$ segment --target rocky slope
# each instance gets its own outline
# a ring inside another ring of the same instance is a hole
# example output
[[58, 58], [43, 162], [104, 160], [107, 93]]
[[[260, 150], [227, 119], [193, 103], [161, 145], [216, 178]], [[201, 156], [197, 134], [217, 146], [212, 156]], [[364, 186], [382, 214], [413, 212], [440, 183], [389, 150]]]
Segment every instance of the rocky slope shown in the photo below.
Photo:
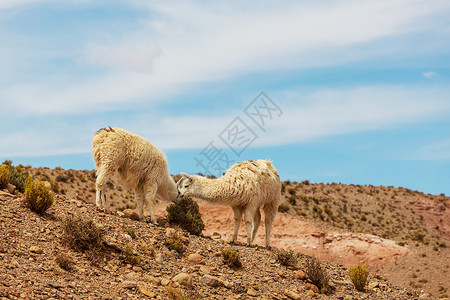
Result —
[[[21, 197], [1, 191], [0, 196], [0, 259], [0, 297], [11, 299], [140, 299], [148, 298], [163, 299], [258, 299], [306, 299], [313, 298], [336, 299], [398, 299], [429, 298], [423, 294], [393, 285], [380, 277], [370, 276], [369, 288], [364, 292], [357, 292], [349, 280], [346, 268], [323, 262], [322, 266], [330, 276], [330, 284], [333, 290], [329, 295], [318, 294], [316, 288], [308, 282], [303, 272], [308, 256], [301, 254], [296, 268], [282, 266], [274, 258], [274, 252], [260, 248], [251, 248], [240, 245], [234, 246], [239, 253], [243, 267], [234, 270], [223, 263], [220, 250], [227, 245], [217, 234], [212, 238], [194, 236], [178, 231], [186, 245], [182, 255], [167, 249], [164, 242], [173, 229], [137, 221], [114, 214], [107, 214], [97, 211], [94, 204], [62, 196], [58, 196], [52, 207], [43, 215], [38, 215], [25, 208]], [[92, 220], [107, 232], [104, 245], [94, 256], [88, 252], [78, 252], [71, 249], [63, 240], [62, 220], [69, 215], [80, 215], [87, 219]], [[70, 261], [69, 268], [63, 269], [57, 261], [63, 255]], [[131, 263], [127, 254], [127, 248], [132, 250], [134, 256], [139, 258]], [[185, 298], [176, 298], [177, 294], [183, 293]]]
[[[435, 296], [446, 297], [450, 284], [447, 279], [450, 260], [448, 244], [450, 217], [448, 213], [449, 198], [442, 195], [427, 195], [401, 188], [330, 184], [316, 184], [305, 181], [301, 183], [293, 182], [283, 182], [284, 202], [274, 224], [272, 244], [279, 248], [290, 248], [303, 255], [299, 267], [303, 265], [308, 254], [341, 266], [327, 264], [327, 268], [338, 270], [333, 278], [340, 283], [347, 280], [346, 284], [338, 285], [337, 292], [332, 295], [337, 298], [364, 297], [371, 295], [352, 291], [345, 269], [360, 261], [368, 265], [371, 272], [372, 288], [379, 283], [382, 287], [369, 297], [385, 297], [390, 300], [389, 294], [380, 278], [387, 278], [390, 282], [416, 291], [407, 293], [404, 289], [400, 297], [413, 298], [425, 291]], [[92, 203], [95, 197], [94, 172], [86, 171], [23, 167], [36, 179], [47, 180], [60, 198], [48, 212], [55, 220], [34, 216], [35, 219], [46, 220], [55, 226], [48, 230], [53, 236], [53, 258], [56, 251], [73, 253], [74, 260], [80, 259], [81, 269], [89, 270], [89, 261], [81, 255], [65, 248], [58, 240], [61, 236], [57, 233], [61, 226], [59, 220], [69, 212], [85, 214], [109, 229], [113, 240], [119, 240], [123, 246], [130, 242], [138, 251], [141, 243], [154, 245], [157, 252], [163, 253], [164, 228], [117, 217], [125, 209], [134, 208], [131, 192], [111, 183], [108, 195], [112, 204], [112, 215], [97, 213]], [[224, 240], [229, 240], [233, 224], [231, 209], [199, 202], [202, 217], [206, 225], [204, 235], [210, 236], [215, 232], [221, 233], [222, 241], [213, 241], [190, 236], [189, 251], [196, 252], [193, 241], [199, 241], [200, 249], [213, 249], [201, 255], [206, 260], [220, 249]], [[255, 252], [267, 258], [274, 272], [266, 276], [292, 280], [276, 273], [281, 267], [273, 262], [273, 253], [266, 250], [236, 246], [242, 255], [248, 255], [250, 263]], [[175, 258], [169, 256], [163, 259], [179, 265], [179, 269], [174, 269], [173, 273], [183, 270], [199, 279], [205, 273], [197, 266], [186, 265], [186, 256]], [[230, 270], [224, 271], [218, 257], [206, 265], [213, 269], [213, 275], [225, 278]], [[140, 242], [120, 238], [132, 224], [133, 229], [144, 232], [141, 236], [136, 234]], [[125, 272], [137, 272], [124, 268], [120, 276], [105, 280], [120, 291]], [[235, 293], [233, 289], [227, 289], [221, 298], [234, 297], [252, 297], [242, 292]], [[119, 254], [112, 252], [105, 259], [122, 268]], [[19, 206], [20, 198], [3, 194], [3, 199], [7, 199], [26, 213], [26, 208]], [[165, 287], [146, 283], [146, 287], [158, 290], [155, 294], [165, 298]], [[292, 291], [304, 296], [301, 280], [294, 280]], [[169, 279], [177, 274], [166, 274], [159, 269], [155, 272], [159, 279]], [[167, 203], [159, 203], [158, 214], [160, 218], [164, 216]], [[269, 297], [287, 298], [282, 290], [274, 291]], [[263, 246], [264, 234], [261, 227], [256, 242]], [[146, 269], [145, 262], [135, 268], [143, 277]], [[142, 261], [153, 264], [157, 261], [152, 255]], [[240, 242], [245, 240], [244, 228], [240, 228]], [[52, 259], [50, 271], [59, 270]], [[98, 268], [94, 267], [93, 279], [98, 276]], [[4, 224], [8, 227], [7, 218], [1, 216]], [[291, 276], [294, 270], [285, 269]], [[124, 297], [128, 294], [115, 293]], [[37, 255], [31, 252], [32, 259]], [[31, 237], [35, 234], [27, 231]], [[260, 275], [255, 269], [255, 276]]]

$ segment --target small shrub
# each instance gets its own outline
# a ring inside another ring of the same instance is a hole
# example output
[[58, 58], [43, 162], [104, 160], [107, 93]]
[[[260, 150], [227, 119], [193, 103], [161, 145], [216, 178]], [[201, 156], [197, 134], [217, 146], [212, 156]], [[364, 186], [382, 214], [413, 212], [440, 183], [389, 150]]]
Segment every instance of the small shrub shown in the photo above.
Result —
[[290, 195], [295, 195], [296, 193], [296, 192], [295, 188], [290, 188], [289, 187], [288, 192]]
[[324, 208], [324, 212], [331, 217], [333, 216], [333, 213], [331, 208], [327, 205], [325, 205]]
[[305, 180], [300, 183], [304, 185], [309, 185], [310, 184], [309, 180]]
[[65, 174], [61, 174], [57, 176], [55, 180], [59, 182], [62, 182], [67, 183], [68, 179], [69, 181], [69, 176]]
[[362, 213], [360, 218], [362, 221], [366, 221], [367, 220], [367, 216], [363, 213], [363, 215]]
[[169, 250], [173, 250], [177, 252], [178, 254], [182, 254], [185, 250], [185, 247], [181, 238], [179, 234], [175, 232], [172, 232], [169, 237], [165, 239], [165, 244]]
[[296, 205], [296, 197], [294, 196], [290, 196], [288, 200], [289, 203], [294, 206]]
[[8, 169], [9, 170], [10, 178], [9, 182], [15, 186], [21, 193], [24, 193], [28, 179], [28, 173], [23, 168], [19, 166], [15, 167], [12, 165], [11, 161], [5, 161], [4, 164]]
[[318, 287], [320, 291], [326, 291], [328, 288], [328, 283], [329, 279], [327, 274], [326, 272], [322, 267], [320, 263], [316, 258], [312, 257], [311, 258], [307, 260], [305, 270], [305, 272], [308, 276], [312, 283]]
[[132, 227], [128, 227], [126, 230], [126, 232], [132, 239], [136, 239], [137, 237], [135, 232], [133, 228]]
[[184, 300], [187, 298], [185, 298], [182, 290], [174, 287], [170, 285], [167, 285], [165, 288], [166, 296], [167, 294], [168, 299], [177, 300]]
[[285, 203], [281, 203], [278, 208], [278, 212], [285, 213], [289, 211], [289, 205]]
[[125, 262], [133, 265], [138, 264], [139, 264], [141, 260], [141, 256], [135, 252], [132, 245], [131, 244], [127, 244], [123, 247], [122, 252], [122, 257]]
[[358, 265], [354, 267], [349, 270], [349, 275], [357, 291], [363, 291], [368, 279], [368, 273], [367, 268], [358, 263]]
[[72, 258], [71, 256], [67, 254], [62, 252], [62, 253], [57, 254], [55, 258], [55, 262], [63, 269], [67, 271], [71, 271], [73, 263]]
[[29, 179], [26, 186], [24, 195], [25, 199], [25, 205], [31, 210], [39, 214], [43, 213], [53, 204], [54, 200], [54, 196], [52, 192], [45, 186], [43, 182], [39, 181], [35, 183], [30, 179]]
[[240, 262], [239, 252], [235, 250], [231, 247], [227, 247], [229, 248], [223, 248], [222, 247], [221, 252], [223, 259], [224, 264], [228, 265], [229, 267], [236, 268], [240, 268], [242, 265], [241, 260]]
[[0, 165], [0, 187], [6, 187], [7, 184], [10, 183], [10, 174], [8, 166]]
[[297, 267], [298, 260], [298, 256], [292, 250], [288, 250], [280, 249], [275, 255], [277, 261], [282, 265], [286, 266]]
[[192, 234], [197, 235], [197, 236], [201, 234], [204, 228], [204, 224], [200, 214], [198, 204], [189, 198], [183, 198], [175, 201], [175, 203], [167, 207], [168, 216], [168, 220], [170, 224], [178, 225], [183, 229], [187, 231]]
[[91, 220], [86, 221], [82, 218], [78, 216], [74, 216], [70, 215], [63, 222], [63, 234], [62, 236], [63, 242], [67, 243], [72, 249], [79, 251], [91, 250], [96, 248], [100, 248], [103, 242], [103, 238], [105, 234], [105, 230], [99, 227]]

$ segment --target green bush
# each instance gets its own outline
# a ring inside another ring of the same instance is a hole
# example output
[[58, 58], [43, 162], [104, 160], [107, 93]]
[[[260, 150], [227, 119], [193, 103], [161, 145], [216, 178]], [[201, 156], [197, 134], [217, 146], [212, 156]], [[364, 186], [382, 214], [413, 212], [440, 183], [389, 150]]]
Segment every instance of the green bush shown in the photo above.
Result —
[[45, 186], [43, 182], [39, 181], [34, 183], [31, 178], [27, 182], [24, 194], [25, 200], [25, 205], [31, 210], [39, 214], [43, 213], [53, 204], [54, 200], [54, 196], [52, 192]]
[[365, 286], [367, 282], [368, 274], [367, 268], [358, 263], [358, 265], [354, 267], [349, 270], [349, 276], [355, 287], [358, 291], [363, 291]]
[[282, 265], [287, 266], [296, 267], [298, 262], [298, 256], [292, 250], [288, 250], [280, 249], [275, 255], [276, 260]]
[[[9, 173], [9, 183], [10, 183], [16, 187], [18, 191], [22, 193], [25, 192], [25, 188], [27, 184], [28, 176], [28, 172], [21, 167], [20, 165], [16, 167], [13, 166], [11, 160], [4, 161], [1, 170], [7, 169]], [[6, 173], [6, 170], [2, 172]], [[5, 185], [8, 183], [6, 181]]]
[[0, 187], [6, 187], [7, 184], [10, 183], [10, 172], [8, 167], [3, 165], [1, 165], [0, 168]]
[[240, 268], [242, 265], [241, 260], [240, 262], [239, 252], [235, 250], [231, 247], [227, 247], [229, 248], [223, 248], [221, 249], [221, 253], [223, 257], [223, 263], [233, 268]]
[[183, 229], [187, 231], [192, 234], [197, 235], [197, 236], [201, 234], [204, 228], [204, 224], [200, 214], [198, 204], [189, 198], [183, 198], [175, 201], [175, 203], [167, 207], [168, 216], [168, 220], [170, 224], [178, 225]]
[[78, 251], [82, 251], [95, 249], [101, 247], [103, 242], [103, 238], [105, 234], [105, 230], [99, 227], [91, 220], [86, 221], [82, 218], [78, 216], [69, 215], [63, 222], [63, 234], [62, 236], [63, 242], [67, 243], [71, 248]]

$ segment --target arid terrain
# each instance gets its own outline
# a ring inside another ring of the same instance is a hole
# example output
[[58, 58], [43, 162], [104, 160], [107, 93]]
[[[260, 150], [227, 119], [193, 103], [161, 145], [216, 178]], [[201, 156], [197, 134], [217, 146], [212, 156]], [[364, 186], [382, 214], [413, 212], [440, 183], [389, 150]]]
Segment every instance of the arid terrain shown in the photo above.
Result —
[[[107, 214], [97, 211], [95, 205], [95, 172], [71, 170], [23, 167], [34, 179], [47, 181], [57, 196], [54, 204], [41, 216], [31, 212], [22, 203], [22, 194], [17, 191], [0, 191], [1, 208], [0, 213], [0, 297], [19, 298], [75, 298], [167, 298], [167, 286], [173, 286], [198, 298], [221, 299], [245, 299], [249, 298], [286, 299], [299, 295], [304, 298], [315, 297], [342, 299], [403, 299], [447, 297], [450, 287], [448, 271], [450, 263], [450, 229], [449, 198], [444, 195], [429, 195], [403, 188], [333, 184], [283, 182], [283, 202], [273, 227], [272, 244], [279, 249], [291, 249], [301, 254], [297, 268], [281, 266], [274, 258], [276, 250], [244, 247], [245, 229], [241, 227], [238, 245], [233, 246], [240, 252], [243, 268], [233, 270], [221, 262], [220, 251], [230, 238], [233, 224], [231, 208], [198, 202], [205, 226], [202, 238], [180, 232], [187, 241], [186, 251], [179, 257], [163, 247], [167, 232], [165, 219], [167, 202], [156, 204], [161, 226], [156, 226], [124, 217], [135, 207], [132, 193], [111, 182], [108, 195], [112, 210]], [[62, 242], [61, 221], [68, 215], [81, 215], [94, 221], [105, 228], [108, 247], [94, 265], [88, 254], [74, 251]], [[307, 279], [299, 279], [298, 272], [303, 270], [309, 255], [320, 259], [329, 274], [334, 291], [326, 296], [307, 290]], [[349, 279], [348, 270], [359, 262], [367, 265], [370, 273], [368, 286], [364, 292], [356, 291]], [[138, 264], [124, 263], [123, 248], [129, 244], [142, 257]], [[74, 262], [71, 271], [62, 270], [54, 260], [60, 253], [68, 253]], [[178, 273], [187, 273], [192, 282], [187, 285], [172, 280]], [[264, 225], [256, 238], [257, 245], [264, 245]], [[197, 264], [189, 259], [193, 253], [200, 254], [202, 262]], [[209, 275], [219, 280], [216, 287], [211, 287]], [[136, 237], [129, 235], [131, 228]]]

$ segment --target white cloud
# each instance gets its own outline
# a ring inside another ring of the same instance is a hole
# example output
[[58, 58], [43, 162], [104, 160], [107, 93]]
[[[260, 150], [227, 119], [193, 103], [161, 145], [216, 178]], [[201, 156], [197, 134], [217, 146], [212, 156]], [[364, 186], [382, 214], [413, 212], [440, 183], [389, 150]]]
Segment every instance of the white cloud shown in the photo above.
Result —
[[[72, 78], [58, 72], [27, 82], [20, 81], [0, 89], [0, 96], [10, 109], [25, 114], [81, 114], [93, 110], [110, 110], [131, 102], [154, 100], [168, 93], [175, 93], [188, 84], [235, 77], [261, 71], [268, 72], [283, 69], [300, 69], [331, 66], [401, 53], [405, 55], [404, 47], [410, 46], [399, 37], [415, 34], [424, 35], [434, 33], [441, 24], [436, 16], [450, 10], [450, 1], [402, 1], [347, 1], [319, 3], [307, 1], [276, 3], [253, 4], [234, 2], [201, 3], [178, 1], [151, 3], [131, 2], [141, 8], [147, 10], [151, 16], [147, 18], [141, 17], [137, 22], [138, 29], [129, 30], [117, 36], [112, 32], [96, 32], [96, 28], [87, 28], [92, 39], [73, 50], [80, 55], [74, 60], [86, 67], [107, 67], [107, 71], [99, 73], [97, 68], [90, 74]], [[408, 51], [419, 51], [421, 47], [416, 45]]]
[[133, 44], [135, 45], [120, 45], [117, 47], [113, 47], [109, 46], [92, 44], [87, 46], [87, 53], [79, 60], [81, 63], [96, 64], [127, 70], [134, 70], [142, 72], [147, 71], [151, 71], [155, 59], [157, 59], [162, 54], [161, 49], [157, 46], [149, 44], [145, 45]]
[[[100, 127], [110, 125], [122, 127], [144, 136], [163, 149], [205, 148], [210, 141], [215, 141], [216, 146], [226, 147], [217, 137], [235, 117], [240, 116], [260, 136], [251, 146], [269, 146], [293, 144], [310, 140], [343, 134], [363, 132], [374, 130], [387, 130], [397, 127], [443, 118], [450, 113], [450, 104], [447, 96], [450, 92], [448, 88], [433, 89], [427, 88], [413, 88], [401, 86], [366, 86], [357, 88], [342, 88], [314, 91], [307, 93], [297, 90], [268, 94], [284, 111], [282, 116], [267, 122], [266, 132], [263, 132], [250, 121], [240, 109], [235, 107], [230, 110], [225, 110], [214, 115], [200, 108], [192, 115], [173, 116], [168, 115], [160, 116], [157, 111], [150, 113], [139, 113], [118, 119], [110, 119], [114, 124], [105, 124], [103, 119], [89, 118], [73, 119], [69, 121], [59, 120], [49, 121], [45, 129], [40, 128], [26, 129], [21, 128], [13, 129], [2, 137], [0, 148], [0, 156], [48, 155], [89, 152], [92, 134]], [[445, 154], [448, 144], [443, 144], [446, 148], [438, 153]]]
[[[448, 88], [416, 88], [401, 86], [385, 86], [381, 85], [344, 89], [332, 89], [305, 94], [292, 92], [287, 93], [289, 101], [281, 95], [272, 97], [286, 99], [283, 106], [285, 114], [269, 128], [270, 136], [263, 136], [261, 143], [279, 145], [298, 142], [321, 137], [358, 132], [362, 132], [374, 130], [386, 130], [407, 124], [412, 124], [443, 117], [450, 112], [450, 104], [447, 96], [450, 91]], [[300, 101], [307, 104], [299, 106], [295, 101]]]
[[421, 146], [417, 151], [413, 151], [411, 155], [407, 157], [402, 159], [417, 160], [450, 160], [450, 139], [449, 138], [434, 142]]
[[425, 77], [429, 79], [430, 79], [436, 76], [437, 74], [436, 72], [432, 71], [426, 71], [428, 72], [424, 72], [422, 73], [424, 77]]
[[[36, 4], [48, 2], [58, 2], [60, 3], [64, 1], [52, 0], [1, 0], [0, 3], [0, 10], [5, 9], [10, 9], [20, 7], [26, 5], [32, 4]], [[65, 2], [73, 2], [78, 3], [78, 2], [82, 3], [89, 2], [89, 0], [65, 0]]]
[[47, 0], [3, 0], [1, 1], [0, 2], [0, 10], [3, 9], [8, 9], [20, 6], [26, 4], [38, 3], [40, 2], [49, 1]]

